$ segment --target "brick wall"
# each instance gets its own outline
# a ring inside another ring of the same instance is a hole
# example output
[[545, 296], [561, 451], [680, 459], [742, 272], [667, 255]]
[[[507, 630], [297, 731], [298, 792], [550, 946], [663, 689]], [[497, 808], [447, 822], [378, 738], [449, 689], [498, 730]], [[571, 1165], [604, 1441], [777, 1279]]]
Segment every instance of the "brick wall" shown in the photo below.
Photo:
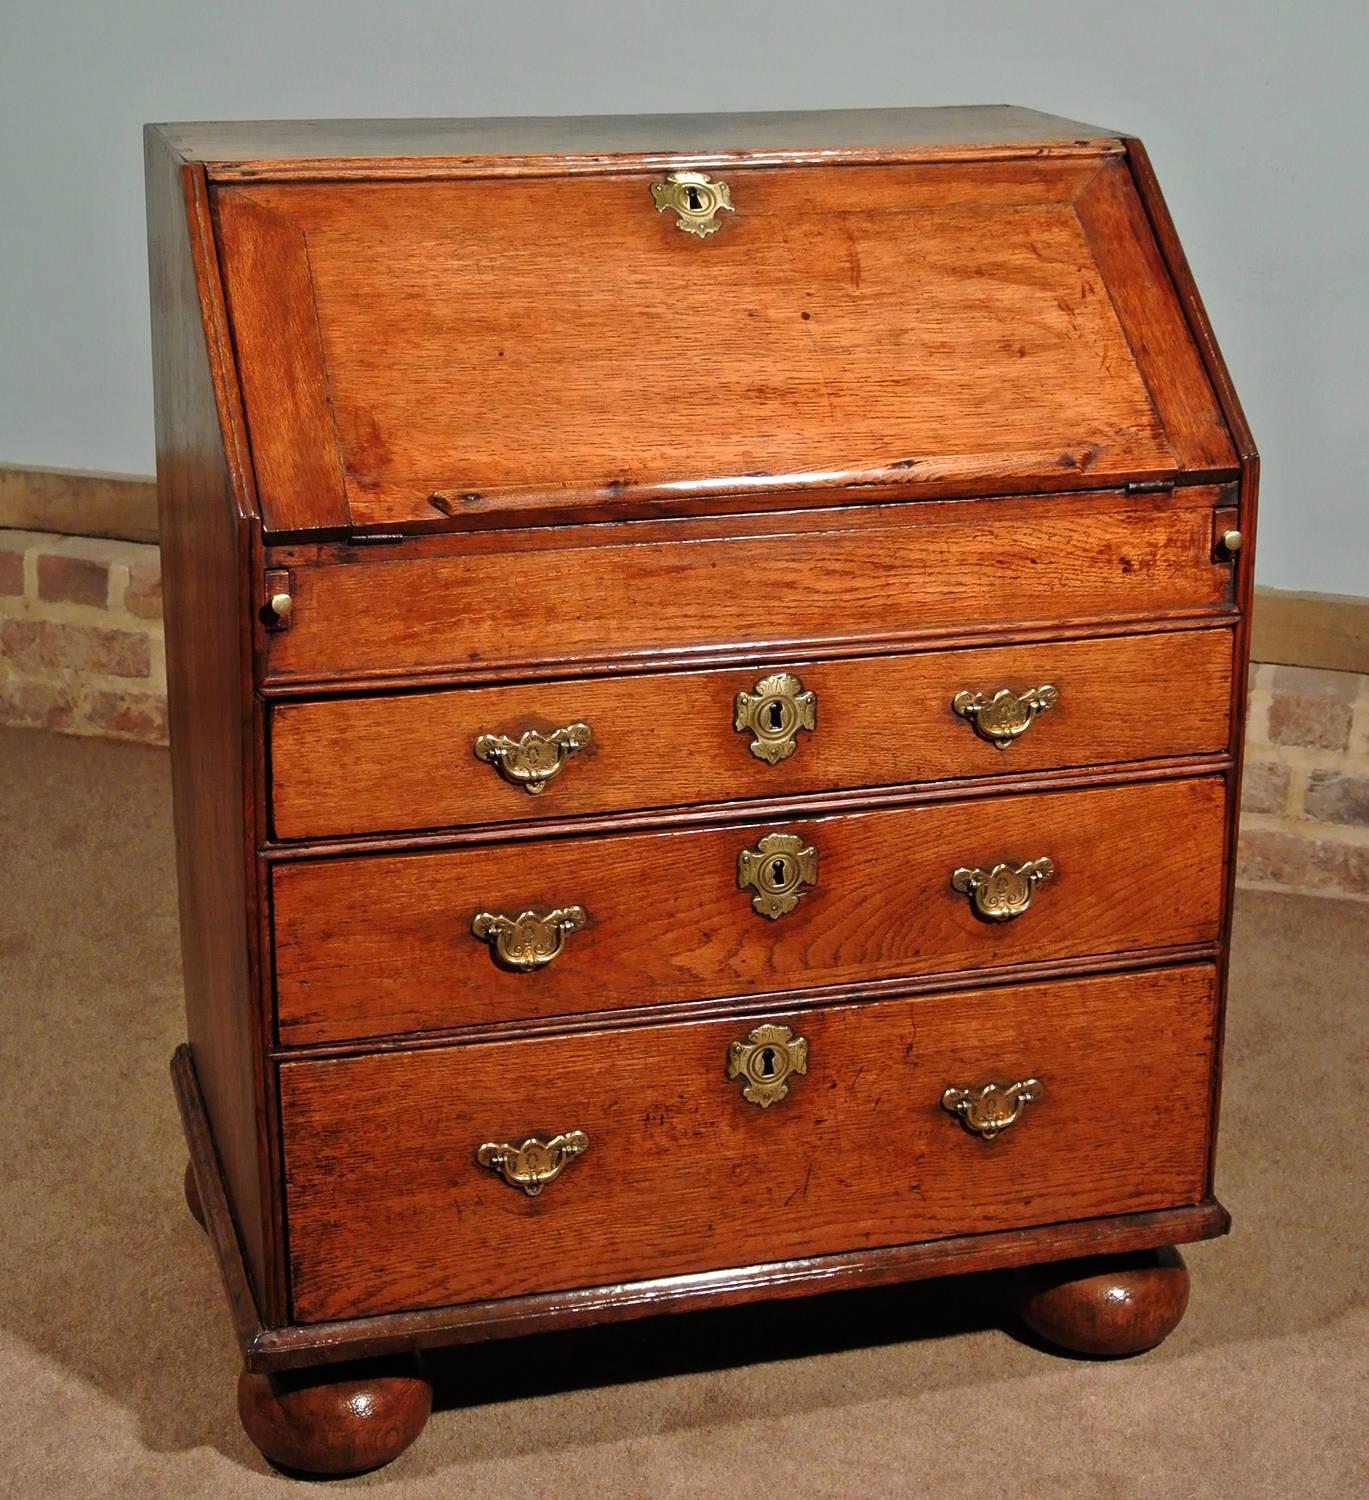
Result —
[[167, 740], [165, 662], [162, 624], [159, 555], [156, 545], [10, 530], [0, 532], [0, 723], [159, 743]]
[[1286, 666], [1257, 665], [1252, 671], [1239, 869], [1243, 885], [1369, 897], [1369, 675]]
[[[155, 743], [166, 743], [165, 674], [158, 551], [153, 545], [0, 530], [0, 722]], [[1253, 669], [1239, 871], [1242, 885], [1369, 898], [1369, 676], [1262, 664]]]

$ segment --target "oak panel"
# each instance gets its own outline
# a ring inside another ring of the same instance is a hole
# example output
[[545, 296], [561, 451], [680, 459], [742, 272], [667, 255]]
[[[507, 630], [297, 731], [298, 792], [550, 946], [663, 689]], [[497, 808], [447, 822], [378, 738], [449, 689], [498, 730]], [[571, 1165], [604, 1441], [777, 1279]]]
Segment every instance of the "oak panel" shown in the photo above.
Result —
[[313, 296], [308, 251], [303, 233], [283, 216], [242, 197], [231, 196], [215, 202], [219, 247], [225, 270], [225, 292], [240, 362], [242, 394], [250, 431], [258, 500], [271, 528], [345, 524], [348, 517], [340, 452], [330, 402], [328, 379]]
[[272, 1191], [262, 1044], [265, 1037], [257, 986], [254, 769], [248, 583], [254, 513], [251, 481], [240, 442], [202, 172], [178, 164], [156, 132], [145, 140], [158, 487], [179, 908], [187, 1034], [228, 1197], [258, 1302], [268, 1316], [279, 1316]]
[[1181, 613], [1192, 615], [1231, 610], [1232, 566], [1212, 559], [1212, 507], [1224, 491], [1203, 485], [1169, 495], [1020, 498], [990, 502], [960, 501], [749, 517], [571, 528], [554, 533], [512, 532], [471, 537], [468, 551], [447, 551], [444, 539], [353, 551], [345, 559], [300, 548], [290, 569], [294, 608], [288, 629], [270, 633], [265, 641], [267, 683], [500, 667], [533, 669], [731, 650], [773, 651], [826, 642], [864, 642]]
[[[247, 185], [217, 190], [228, 298], [245, 366], [263, 386], [244, 390], [255, 445], [265, 454], [324, 449], [341, 464], [352, 525], [383, 528], [500, 509], [504, 497], [543, 495], [548, 516], [576, 520], [578, 500], [665, 494], [695, 487], [804, 489], [820, 476], [895, 481], [937, 493], [991, 476], [1008, 487], [1047, 487], [1071, 474], [1111, 480], [1212, 466], [1183, 462], [1165, 431], [1165, 404], [1197, 380], [1212, 403], [1200, 370], [1174, 366], [1173, 381], [1149, 388], [1113, 299], [1150, 275], [1148, 296], [1177, 320], [1172, 289], [1144, 259], [1153, 250], [1143, 221], [1107, 242], [1106, 266], [1073, 205], [1105, 158], [1045, 158], [926, 166], [737, 168], [727, 178], [736, 210], [707, 242], [679, 232], [673, 212], [657, 213], [650, 193], [657, 174]], [[336, 525], [330, 492], [294, 494], [263, 487], [267, 529]], [[297, 328], [322, 350], [305, 365], [281, 328]]]
[[[972, 777], [1220, 752], [1225, 748], [1233, 659], [1229, 628], [825, 661], [776, 657], [739, 670], [670, 673], [279, 704], [270, 717], [274, 834], [284, 840], [497, 823]], [[751, 753], [752, 734], [734, 729], [735, 696], [776, 671], [792, 672], [816, 698], [816, 730], [798, 732], [794, 753], [773, 766]], [[545, 734], [583, 720], [593, 736], [535, 796], [511, 784], [473, 754], [477, 737], [490, 732], [516, 739], [529, 729]], [[1003, 751], [982, 738], [950, 706], [956, 692], [1024, 691], [1045, 684], [1056, 686], [1061, 699]]]
[[[809, 1041], [807, 1075], [793, 1077], [788, 1097], [762, 1111], [724, 1075], [729, 1046], [751, 1023], [731, 1020], [286, 1064], [280, 1070], [295, 1320], [309, 1322], [662, 1275], [1194, 1203], [1204, 1192], [1215, 970], [1201, 966], [920, 998], [774, 1015]], [[474, 1161], [479, 1144], [574, 1129], [587, 1132], [589, 1151], [532, 1199]], [[946, 1086], [1040, 1079], [1043, 1097], [992, 1143], [966, 1132], [939, 1104]]]
[[[277, 863], [273, 872], [279, 1034], [285, 1044], [328, 1042], [489, 1021], [557, 1015], [1206, 942], [1217, 937], [1222, 871], [1212, 852], [1220, 846], [1225, 799], [1220, 777], [1074, 790], [673, 832], [562, 839], [440, 852]], [[818, 850], [818, 885], [777, 921], [759, 915], [737, 883], [737, 853], [776, 831], [795, 833]], [[568, 935], [559, 957], [530, 974], [501, 969], [470, 929], [474, 915], [572, 906], [586, 908], [589, 925]], [[1058, 875], [1038, 888], [1030, 910], [1006, 923], [984, 923], [949, 883], [954, 869], [1042, 858], [1055, 859]]]

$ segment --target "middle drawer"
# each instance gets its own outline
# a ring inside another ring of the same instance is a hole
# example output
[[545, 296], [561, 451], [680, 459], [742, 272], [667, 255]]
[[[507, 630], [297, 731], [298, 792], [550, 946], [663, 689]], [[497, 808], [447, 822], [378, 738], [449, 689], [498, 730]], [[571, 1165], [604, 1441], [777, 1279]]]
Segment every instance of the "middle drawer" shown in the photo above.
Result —
[[929, 975], [1214, 942], [1220, 922], [1225, 784], [1219, 776], [1057, 792], [1043, 792], [704, 829], [546, 840], [439, 851], [277, 863], [272, 877], [278, 1029], [282, 1044], [308, 1045], [504, 1021]]

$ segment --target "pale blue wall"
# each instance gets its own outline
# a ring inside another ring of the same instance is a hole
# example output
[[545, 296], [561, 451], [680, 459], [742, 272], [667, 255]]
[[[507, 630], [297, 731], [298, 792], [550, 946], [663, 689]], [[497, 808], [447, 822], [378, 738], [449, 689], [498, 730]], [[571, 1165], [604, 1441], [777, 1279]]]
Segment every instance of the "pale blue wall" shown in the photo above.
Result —
[[153, 461], [139, 127], [147, 120], [250, 117], [668, 111], [1014, 101], [1137, 133], [1146, 139], [1264, 457], [1264, 517], [1258, 573], [1265, 584], [1369, 594], [1369, 263], [1369, 198], [1364, 91], [1369, 21], [1366, 0], [1314, 0], [1296, 5], [1155, 0], [1146, 5], [1050, 0], [1023, 6], [979, 0], [792, 3], [523, 3], [444, 0], [177, 0], [0, 0], [0, 461], [147, 472]]

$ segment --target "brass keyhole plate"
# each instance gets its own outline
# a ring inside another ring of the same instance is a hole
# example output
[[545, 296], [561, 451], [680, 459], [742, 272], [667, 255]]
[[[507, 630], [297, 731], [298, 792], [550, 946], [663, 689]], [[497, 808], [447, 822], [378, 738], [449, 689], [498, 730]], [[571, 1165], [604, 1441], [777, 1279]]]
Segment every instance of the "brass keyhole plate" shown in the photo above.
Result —
[[751, 691], [737, 692], [734, 708], [734, 728], [739, 732], [749, 732], [753, 737], [749, 747], [752, 755], [773, 765], [791, 756], [796, 751], [798, 732], [816, 730], [817, 697], [814, 692], [805, 690], [800, 679], [791, 673], [775, 673], [760, 679]]
[[737, 882], [739, 889], [754, 891], [752, 906], [757, 913], [773, 921], [794, 910], [803, 894], [817, 884], [818, 851], [796, 835], [785, 833], [772, 833], [762, 836], [756, 848], [743, 850], [738, 853]]
[[728, 1051], [727, 1078], [741, 1081], [743, 1098], [765, 1109], [784, 1098], [789, 1092], [788, 1079], [807, 1072], [808, 1043], [805, 1037], [794, 1037], [788, 1027], [766, 1024], [754, 1028], [745, 1040], [731, 1043]]
[[677, 229], [702, 239], [717, 232], [722, 226], [717, 216], [720, 211], [734, 211], [730, 189], [725, 182], [714, 182], [707, 173], [685, 171], [671, 173], [664, 182], [651, 184], [652, 197], [658, 212], [673, 210], [678, 216]]

